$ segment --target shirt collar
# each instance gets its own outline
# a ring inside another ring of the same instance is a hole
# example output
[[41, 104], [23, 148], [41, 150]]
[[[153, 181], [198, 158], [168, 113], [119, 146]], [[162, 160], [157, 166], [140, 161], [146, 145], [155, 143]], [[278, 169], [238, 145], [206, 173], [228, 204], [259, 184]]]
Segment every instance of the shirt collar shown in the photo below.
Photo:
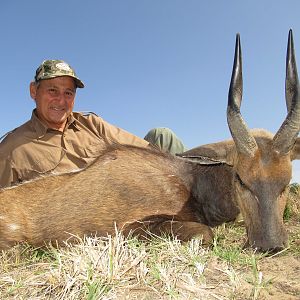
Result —
[[[37, 134], [37, 138], [41, 138], [45, 136], [46, 133], [50, 128], [41, 121], [37, 116], [36, 109], [34, 109], [32, 113], [31, 120], [33, 127]], [[73, 115], [73, 113], [71, 113], [71, 114], [68, 118], [66, 126], [66, 129], [72, 125], [78, 130], [79, 130], [79, 128], [76, 124], [76, 120]]]
[[74, 116], [72, 112], [71, 114], [68, 118], [66, 126], [66, 129], [70, 127], [70, 126], [74, 126], [75, 129], [80, 130], [80, 127], [78, 127], [77, 122], [77, 121]]
[[34, 109], [32, 113], [31, 120], [33, 127], [37, 134], [37, 138], [41, 138], [45, 135], [48, 128], [47, 126], [43, 124], [37, 116], [36, 111], [36, 109]]

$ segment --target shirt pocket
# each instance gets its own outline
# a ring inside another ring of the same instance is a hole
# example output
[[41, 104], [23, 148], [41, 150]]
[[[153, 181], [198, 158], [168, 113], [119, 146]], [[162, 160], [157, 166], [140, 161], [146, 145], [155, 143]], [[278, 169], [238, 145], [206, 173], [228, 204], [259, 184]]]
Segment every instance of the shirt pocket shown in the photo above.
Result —
[[96, 141], [89, 142], [85, 144], [83, 144], [77, 145], [79, 144], [73, 145], [74, 152], [75, 151], [79, 157], [86, 158], [95, 158], [101, 155], [107, 148], [107, 144], [102, 140], [94, 140]]
[[14, 167], [18, 174], [20, 178], [19, 179], [20, 181], [29, 180], [39, 176], [43, 174], [51, 173], [59, 165], [66, 153], [65, 153], [64, 149], [52, 146], [51, 145], [48, 149], [46, 148], [39, 149], [31, 148], [30, 152], [25, 153], [19, 152], [13, 163]]

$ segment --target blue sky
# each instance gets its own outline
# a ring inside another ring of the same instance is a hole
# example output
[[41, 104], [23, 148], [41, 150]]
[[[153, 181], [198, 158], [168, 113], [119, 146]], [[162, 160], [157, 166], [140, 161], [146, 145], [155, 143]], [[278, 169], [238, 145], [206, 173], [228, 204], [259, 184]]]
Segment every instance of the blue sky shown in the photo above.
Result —
[[[0, 4], [1, 68], [0, 76], [2, 99], [0, 136], [28, 120], [35, 105], [29, 95], [29, 83], [33, 78], [35, 70], [44, 59], [63, 59], [72, 65], [86, 85], [84, 89], [78, 90], [75, 109], [82, 111], [93, 111], [111, 123], [143, 137], [150, 128], [163, 126], [172, 128], [189, 148], [231, 137], [226, 122], [226, 110], [228, 89], [232, 68], [235, 38], [237, 31], [241, 34], [243, 58], [244, 92], [241, 113], [250, 128], [265, 128], [276, 133], [286, 115], [284, 95], [285, 60], [288, 29], [293, 28], [296, 53], [300, 69], [300, 0], [275, 1], [241, 0], [104, 0], [63, 0], [40, 1], [2, 0]], [[295, 163], [293, 180], [300, 181], [300, 164]]]

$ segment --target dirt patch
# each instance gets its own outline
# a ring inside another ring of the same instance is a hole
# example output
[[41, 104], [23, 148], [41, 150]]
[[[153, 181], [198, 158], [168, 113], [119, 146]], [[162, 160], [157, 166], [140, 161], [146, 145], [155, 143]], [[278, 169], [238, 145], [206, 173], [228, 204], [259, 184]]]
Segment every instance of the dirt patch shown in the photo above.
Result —
[[287, 299], [300, 299], [300, 261], [299, 257], [295, 257], [289, 254], [287, 256], [281, 257], [265, 258], [261, 260], [258, 264], [259, 269], [262, 274], [262, 280], [265, 281], [265, 286], [261, 291], [259, 299], [276, 299], [280, 300]]
[[[243, 300], [248, 299], [271, 300], [300, 300], [300, 251], [287, 249], [285, 252], [272, 257], [263, 257], [254, 260], [252, 265], [240, 266], [240, 263], [234, 263], [232, 264], [222, 261], [218, 258], [214, 258], [210, 260], [204, 273], [207, 288], [210, 288], [210, 293], [205, 299], [230, 299]], [[300, 234], [299, 229], [298, 223], [298, 234]]]

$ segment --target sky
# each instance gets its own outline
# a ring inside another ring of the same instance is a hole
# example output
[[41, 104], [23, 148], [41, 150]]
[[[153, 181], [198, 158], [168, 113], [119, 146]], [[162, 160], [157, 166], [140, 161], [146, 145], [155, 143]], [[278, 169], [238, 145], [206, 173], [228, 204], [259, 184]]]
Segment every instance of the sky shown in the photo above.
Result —
[[[300, 66], [300, 0], [294, 0], [145, 0], [53, 0], [49, 1], [35, 0], [0, 0], [1, 65], [0, 80], [1, 91], [0, 136], [27, 121], [35, 105], [29, 94], [29, 83], [33, 78], [37, 67], [46, 59], [63, 59], [71, 65], [85, 85], [85, 89], [77, 89], [75, 111], [93, 111], [110, 123], [142, 137], [153, 127], [169, 127], [181, 138], [188, 149], [193, 147], [230, 138], [226, 117], [228, 89], [231, 76], [236, 33], [240, 33], [242, 46], [244, 89], [241, 111], [244, 119], [250, 128], [264, 128], [276, 133], [286, 116], [284, 89], [286, 48], [289, 28], [293, 29], [296, 54]], [[300, 182], [300, 162], [294, 162], [293, 181]]]

